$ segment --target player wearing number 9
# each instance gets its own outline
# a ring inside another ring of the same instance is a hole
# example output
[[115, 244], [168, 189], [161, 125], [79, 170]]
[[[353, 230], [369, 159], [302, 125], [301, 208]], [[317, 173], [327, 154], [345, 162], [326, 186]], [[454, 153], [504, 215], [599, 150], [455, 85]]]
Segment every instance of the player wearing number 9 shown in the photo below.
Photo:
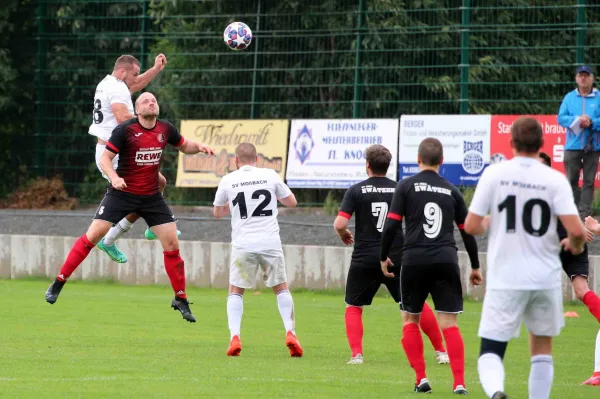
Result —
[[[347, 190], [334, 223], [334, 227], [342, 242], [347, 245], [355, 244], [346, 281], [345, 297], [346, 307], [345, 318], [346, 332], [352, 355], [348, 364], [363, 364], [363, 326], [362, 315], [364, 306], [369, 306], [381, 285], [385, 285], [394, 301], [400, 304], [400, 273], [403, 239], [401, 230], [394, 238], [389, 256], [395, 264], [389, 276], [382, 272], [379, 261], [381, 234], [397, 182], [386, 177], [392, 158], [390, 151], [382, 145], [372, 145], [366, 149], [366, 172], [369, 178], [353, 185]], [[420, 326], [431, 342], [436, 352], [437, 362], [441, 364], [448, 364], [448, 358], [437, 321], [431, 309], [427, 305], [423, 310]], [[347, 228], [351, 215], [355, 215], [355, 238]]]
[[272, 288], [276, 296], [279, 309], [286, 332], [286, 344], [292, 357], [302, 357], [303, 350], [295, 334], [295, 324], [293, 300], [288, 288], [284, 257], [279, 234], [277, 201], [288, 207], [296, 207], [296, 197], [273, 169], [257, 168], [258, 159], [255, 145], [248, 143], [242, 143], [235, 149], [237, 170], [223, 177], [219, 184], [214, 201], [214, 216], [219, 218], [231, 213], [232, 239], [229, 280], [230, 284], [227, 305], [228, 323], [230, 331], [230, 340], [227, 356], [239, 356], [242, 349], [240, 335], [243, 306], [243, 296], [245, 289], [253, 288], [259, 268], [267, 286]]
[[415, 392], [430, 392], [431, 387], [426, 377], [422, 338], [418, 327], [426, 299], [431, 294], [438, 316], [438, 320], [447, 344], [447, 350], [454, 379], [453, 390], [455, 394], [466, 395], [464, 376], [464, 344], [457, 322], [457, 315], [463, 311], [463, 293], [456, 244], [454, 238], [454, 223], [459, 227], [473, 270], [470, 279], [473, 284], [481, 283], [477, 245], [475, 238], [464, 232], [463, 226], [467, 213], [467, 207], [459, 190], [437, 173], [443, 160], [443, 149], [439, 139], [427, 138], [419, 144], [418, 155], [419, 173], [398, 183], [382, 233], [380, 257], [382, 271], [386, 274], [391, 263], [389, 256], [390, 249], [404, 219], [406, 229], [402, 255], [402, 266], [400, 278], [401, 298], [404, 324], [402, 344], [410, 363], [416, 374]]
[[530, 334], [531, 367], [529, 383], [529, 397], [549, 398], [554, 370], [552, 355], [552, 340], [564, 326], [559, 235], [556, 230], [559, 218], [567, 232], [566, 246], [575, 256], [584, 250], [585, 230], [575, 205], [572, 191], [565, 175], [538, 162], [538, 153], [543, 144], [543, 128], [534, 118], [521, 117], [511, 126], [511, 143], [515, 157], [510, 160], [489, 166], [481, 176], [471, 203], [464, 229], [473, 234], [482, 234], [489, 223], [489, 235], [487, 257], [487, 284], [479, 330], [481, 346], [478, 368], [481, 385], [490, 398], [505, 398], [503, 357], [509, 340], [516, 336], [524, 322]]

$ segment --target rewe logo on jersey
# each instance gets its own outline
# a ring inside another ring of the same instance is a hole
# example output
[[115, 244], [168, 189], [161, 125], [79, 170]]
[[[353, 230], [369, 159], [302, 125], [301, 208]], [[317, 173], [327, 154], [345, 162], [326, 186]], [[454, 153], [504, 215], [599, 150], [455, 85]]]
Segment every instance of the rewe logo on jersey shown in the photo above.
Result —
[[440, 187], [430, 186], [429, 184], [421, 182], [417, 182], [419, 183], [414, 183], [414, 187], [416, 192], [432, 192], [444, 194], [449, 195], [451, 195], [451, 190], [446, 188]]
[[366, 193], [394, 193], [395, 189], [396, 188], [389, 188], [385, 187], [383, 188], [379, 187], [375, 187], [371, 185], [367, 185], [365, 186], [361, 186], [361, 190], [363, 194]]
[[139, 164], [154, 164], [160, 162], [162, 151], [161, 149], [157, 150], [141, 150], [136, 152], [135, 158], [135, 162]]

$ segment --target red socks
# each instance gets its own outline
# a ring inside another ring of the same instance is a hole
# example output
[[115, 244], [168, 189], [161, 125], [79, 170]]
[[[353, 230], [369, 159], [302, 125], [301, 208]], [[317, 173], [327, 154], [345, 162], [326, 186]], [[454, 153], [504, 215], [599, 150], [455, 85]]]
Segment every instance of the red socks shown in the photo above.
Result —
[[66, 281], [76, 269], [86, 258], [95, 245], [91, 243], [88, 239], [85, 234], [77, 240], [71, 249], [63, 265], [57, 278], [60, 281]]
[[185, 286], [185, 275], [184, 262], [180, 256], [180, 252], [178, 249], [173, 251], [164, 251], [164, 260], [166, 272], [170, 280], [171, 284], [176, 296], [183, 299], [186, 299]]
[[440, 352], [446, 352], [443, 342], [441, 330], [440, 330], [435, 314], [427, 303], [424, 304], [420, 318], [420, 327], [429, 339], [435, 351]]
[[452, 371], [454, 379], [454, 389], [459, 385], [465, 387], [464, 374], [465, 369], [464, 365], [465, 361], [464, 348], [464, 343], [458, 326], [454, 326], [445, 329], [443, 332], [447, 346], [447, 351], [450, 361], [450, 367]]
[[348, 340], [352, 353], [352, 358], [358, 354], [363, 354], [362, 347], [363, 330], [362, 315], [362, 308], [354, 306], [347, 306], [346, 309], [345, 318], [346, 332]]
[[411, 366], [415, 371], [417, 384], [424, 378], [426, 378], [425, 370], [424, 349], [421, 333], [418, 325], [414, 323], [404, 324], [403, 331], [402, 345]]
[[584, 296], [582, 300], [583, 302], [588, 308], [591, 314], [600, 322], [600, 298], [594, 293], [596, 292], [589, 290]]

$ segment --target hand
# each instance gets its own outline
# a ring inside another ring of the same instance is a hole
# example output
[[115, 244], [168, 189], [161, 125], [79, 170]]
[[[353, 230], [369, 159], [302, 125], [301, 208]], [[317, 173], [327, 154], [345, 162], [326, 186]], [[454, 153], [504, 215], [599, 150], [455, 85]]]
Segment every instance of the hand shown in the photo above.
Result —
[[347, 229], [343, 232], [338, 234], [342, 242], [346, 245], [350, 245], [354, 243], [354, 239], [352, 233]]
[[167, 64], [167, 60], [165, 55], [161, 53], [162, 54], [157, 55], [155, 59], [154, 69], [155, 68], [159, 70], [157, 71], [162, 71], [166, 65]]
[[582, 115], [580, 119], [580, 127], [585, 128], [587, 128], [591, 126], [591, 119], [590, 117], [586, 115]]
[[582, 253], [584, 249], [584, 248], [583, 244], [581, 247], [577, 248], [572, 248], [570, 245], [570, 240], [568, 237], [564, 239], [560, 243], [563, 248], [564, 251], [568, 251], [572, 253], [574, 255], [578, 255]]
[[478, 286], [483, 282], [483, 278], [480, 269], [472, 269], [469, 279], [470, 283], [474, 286]]
[[202, 144], [198, 144], [199, 150], [199, 152], [205, 153], [206, 154], [210, 156], [210, 155], [214, 155], [216, 154], [215, 149], [209, 146]]
[[387, 270], [391, 266], [393, 266], [393, 264], [389, 258], [388, 258], [384, 261], [380, 261], [382, 271], [385, 276], [389, 278], [393, 278], [395, 275]]
[[587, 243], [591, 243], [593, 240], [595, 236], [595, 234], [593, 232], [586, 228], [586, 241]]
[[597, 220], [590, 216], [589, 216], [585, 218], [584, 222], [586, 229], [592, 232], [593, 233], [598, 231], [598, 226], [599, 222]]
[[111, 185], [117, 190], [122, 190], [127, 187], [127, 186], [123, 178], [117, 177], [117, 178], [111, 181]]

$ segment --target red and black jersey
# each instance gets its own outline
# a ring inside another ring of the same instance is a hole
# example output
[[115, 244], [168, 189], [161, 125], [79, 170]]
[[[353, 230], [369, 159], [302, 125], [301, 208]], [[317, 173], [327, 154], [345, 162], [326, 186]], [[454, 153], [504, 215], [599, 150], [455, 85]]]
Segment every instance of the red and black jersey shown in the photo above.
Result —
[[123, 178], [127, 186], [123, 191], [138, 195], [151, 195], [159, 192], [159, 182], [158, 177], [163, 151], [168, 143], [175, 147], [182, 146], [184, 139], [171, 123], [164, 120], [158, 120], [153, 128], [147, 129], [140, 124], [137, 117], [119, 124], [113, 131], [106, 148], [114, 153], [119, 154], [117, 170], [119, 177]]

